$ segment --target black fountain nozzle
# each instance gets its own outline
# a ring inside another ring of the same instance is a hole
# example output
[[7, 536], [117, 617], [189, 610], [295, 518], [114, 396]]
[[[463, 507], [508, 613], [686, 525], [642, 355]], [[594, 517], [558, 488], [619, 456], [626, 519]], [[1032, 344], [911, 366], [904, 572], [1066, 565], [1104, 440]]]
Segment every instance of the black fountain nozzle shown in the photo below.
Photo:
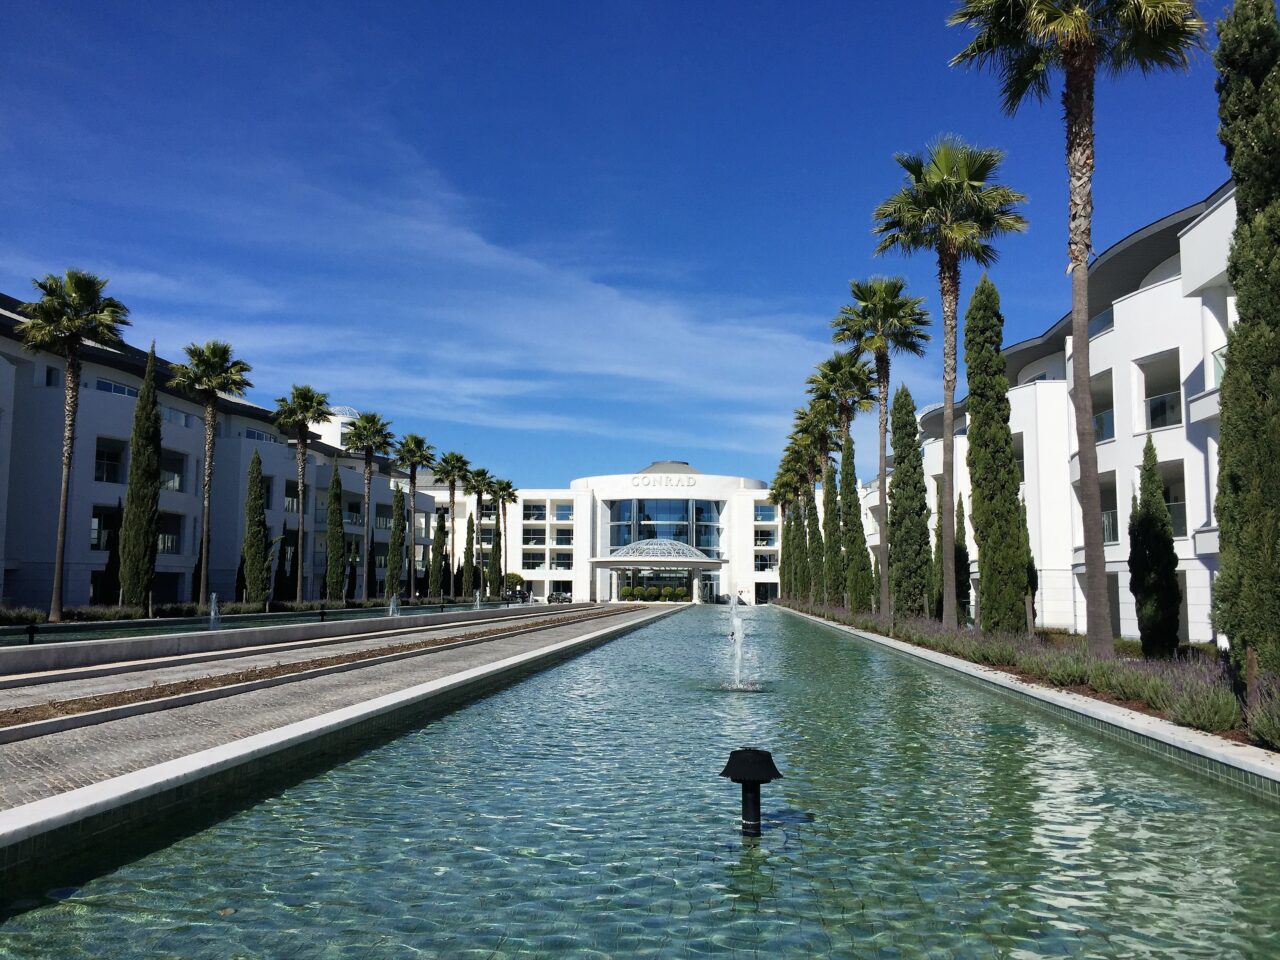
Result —
[[761, 832], [761, 818], [760, 785], [783, 777], [777, 768], [769, 751], [756, 748], [742, 748], [732, 751], [728, 761], [720, 775], [742, 785], [742, 832], [748, 836], [759, 836]]

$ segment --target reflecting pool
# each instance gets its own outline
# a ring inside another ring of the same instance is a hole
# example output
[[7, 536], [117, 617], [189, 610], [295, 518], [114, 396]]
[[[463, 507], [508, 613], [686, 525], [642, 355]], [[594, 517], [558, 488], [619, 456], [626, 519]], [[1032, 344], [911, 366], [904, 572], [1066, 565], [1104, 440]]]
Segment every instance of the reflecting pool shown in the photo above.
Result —
[[[738, 693], [718, 689], [733, 671], [727, 607], [690, 609], [426, 723], [419, 729], [77, 888], [0, 926], [0, 957], [366, 958], [879, 957], [1256, 957], [1280, 955], [1280, 810], [939, 671], [770, 608], [746, 609], [743, 677], [763, 683], [764, 692]], [[749, 841], [738, 834], [739, 791], [717, 776], [730, 750], [743, 744], [770, 748], [785, 778], [764, 788], [765, 835]]]

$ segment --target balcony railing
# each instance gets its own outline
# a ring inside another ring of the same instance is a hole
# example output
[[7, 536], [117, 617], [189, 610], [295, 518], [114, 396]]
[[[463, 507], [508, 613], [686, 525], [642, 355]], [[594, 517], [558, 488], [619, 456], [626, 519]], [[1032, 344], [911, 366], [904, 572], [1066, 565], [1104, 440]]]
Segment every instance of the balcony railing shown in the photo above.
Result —
[[559, 506], [555, 508], [554, 518], [556, 522], [571, 522], [574, 516], [572, 507], [561, 507]]
[[545, 560], [529, 558], [524, 558], [522, 562], [522, 569], [529, 570], [534, 570], [543, 569], [545, 566]]
[[1103, 540], [1104, 544], [1114, 544], [1119, 542], [1119, 534], [1118, 513], [1116, 509], [1102, 511]]
[[1166, 503], [1170, 515], [1173, 532], [1174, 537], [1185, 537], [1187, 533], [1186, 503], [1181, 501], [1170, 501]]
[[1095, 442], [1101, 442], [1114, 439], [1114, 409], [1108, 409], [1095, 413], [1093, 418], [1095, 435]]
[[284, 509], [286, 513], [293, 513], [295, 514], [299, 512], [299, 501], [297, 497], [292, 497], [286, 496], [284, 500]]
[[1224, 378], [1227, 359], [1227, 348], [1225, 345], [1212, 352], [1212, 356], [1214, 375], [1214, 384], [1220, 387]]
[[375, 529], [383, 529], [388, 530], [392, 528], [392, 516], [375, 515], [374, 523]]
[[1146, 398], [1147, 427], [1152, 430], [1182, 424], [1181, 394], [1179, 390]]
[[541, 508], [533, 509], [526, 507], [523, 512], [523, 520], [530, 521], [545, 522], [547, 518], [547, 514], [545, 508]]
[[768, 555], [763, 555], [755, 557], [754, 569], [759, 572], [771, 571], [777, 568], [778, 561], [776, 557]]
[[756, 535], [754, 539], [754, 547], [772, 547], [776, 545], [776, 538], [771, 534], [767, 535]]
[[522, 544], [526, 546], [546, 546], [546, 539], [545, 535], [535, 535], [525, 534], [523, 537]]
[[572, 535], [566, 536], [557, 535], [554, 542], [556, 546], [572, 546], [574, 541]]
[[571, 561], [553, 561], [549, 567], [553, 570], [566, 571], [574, 569]]
[[776, 521], [776, 509], [772, 506], [762, 506], [756, 505], [754, 513], [754, 521], [758, 523], [771, 523]]
[[158, 553], [166, 555], [175, 555], [180, 553], [180, 538], [178, 534], [170, 533], [159, 533], [157, 540]]

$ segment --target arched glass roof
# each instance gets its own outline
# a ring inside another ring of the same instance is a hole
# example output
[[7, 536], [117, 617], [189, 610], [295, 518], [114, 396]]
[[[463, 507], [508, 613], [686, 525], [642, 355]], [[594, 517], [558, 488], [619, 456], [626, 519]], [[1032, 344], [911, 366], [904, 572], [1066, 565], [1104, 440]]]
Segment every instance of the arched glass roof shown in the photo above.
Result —
[[639, 559], [687, 560], [706, 561], [710, 558], [690, 545], [668, 539], [646, 539], [633, 542], [612, 553], [609, 559]]

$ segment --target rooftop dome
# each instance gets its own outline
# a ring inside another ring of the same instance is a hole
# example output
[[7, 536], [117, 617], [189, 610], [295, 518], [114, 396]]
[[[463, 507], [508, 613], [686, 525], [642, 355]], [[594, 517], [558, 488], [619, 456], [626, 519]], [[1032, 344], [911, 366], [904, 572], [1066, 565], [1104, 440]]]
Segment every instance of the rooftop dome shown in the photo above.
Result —
[[638, 472], [642, 474], [699, 474], [703, 472], [691, 467], [687, 461], [668, 460], [654, 462]]
[[332, 417], [349, 418], [355, 419], [359, 417], [359, 411], [355, 408], [351, 406], [342, 405], [331, 407]]
[[646, 539], [631, 543], [611, 554], [610, 559], [665, 560], [689, 560], [706, 562], [711, 558], [689, 545], [669, 539]]

